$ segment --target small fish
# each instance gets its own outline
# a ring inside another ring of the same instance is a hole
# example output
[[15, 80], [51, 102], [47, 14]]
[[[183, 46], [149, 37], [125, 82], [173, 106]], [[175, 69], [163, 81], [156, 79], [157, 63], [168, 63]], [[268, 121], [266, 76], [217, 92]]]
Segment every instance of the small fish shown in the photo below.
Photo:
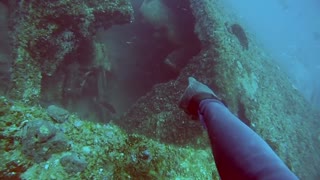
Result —
[[189, 11], [188, 10], [187, 8], [181, 8], [181, 10], [185, 11]]
[[103, 101], [99, 101], [99, 104], [109, 111], [113, 114], [116, 114], [117, 113], [114, 107], [114, 106], [107, 102]]
[[133, 44], [134, 42], [137, 38], [138, 37], [135, 36], [131, 37], [128, 41], [124, 42], [129, 45]]
[[133, 42], [131, 41], [126, 41], [126, 44], [131, 45], [129, 44], [133, 44]]

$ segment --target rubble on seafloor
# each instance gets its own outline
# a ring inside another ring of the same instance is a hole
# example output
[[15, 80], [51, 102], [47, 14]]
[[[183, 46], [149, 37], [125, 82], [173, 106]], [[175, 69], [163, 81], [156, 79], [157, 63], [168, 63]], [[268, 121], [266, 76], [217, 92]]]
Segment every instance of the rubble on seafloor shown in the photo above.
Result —
[[38, 107], [32, 107], [23, 105], [7, 99], [4, 97], [0, 97], [1, 133], [0, 143], [2, 148], [0, 158], [2, 162], [0, 166], [0, 179], [18, 178], [27, 179], [59, 179], [82, 178], [86, 179], [91, 178], [112, 178], [116, 179], [121, 178], [172, 178], [174, 177], [202, 179], [212, 175], [214, 168], [214, 162], [209, 148], [203, 149], [196, 149], [189, 147], [180, 147], [158, 142], [137, 134], [128, 134], [112, 123], [103, 125], [79, 119], [76, 114], [70, 113], [68, 120], [62, 122], [57, 122], [48, 114], [48, 110]]

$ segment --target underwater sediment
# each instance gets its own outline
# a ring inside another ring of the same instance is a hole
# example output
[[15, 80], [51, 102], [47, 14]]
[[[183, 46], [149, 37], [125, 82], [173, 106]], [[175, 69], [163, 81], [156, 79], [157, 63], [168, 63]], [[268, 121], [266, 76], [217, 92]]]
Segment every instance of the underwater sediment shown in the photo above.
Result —
[[[0, 97], [0, 133], [1, 153], [0, 178], [45, 179], [169, 179], [181, 178], [202, 179], [219, 179], [214, 163], [206, 133], [198, 122], [193, 121], [178, 108], [178, 101], [187, 84], [187, 77], [192, 76], [212, 87], [218, 95], [224, 99], [231, 111], [262, 136], [279, 155], [290, 168], [294, 172], [302, 179], [314, 179], [319, 176], [316, 166], [320, 160], [318, 153], [320, 132], [318, 127], [319, 113], [315, 112], [299, 92], [295, 90], [285, 75], [254, 42], [250, 42], [250, 49], [243, 51], [243, 47], [236, 37], [228, 32], [224, 22], [234, 22], [231, 17], [226, 17], [218, 3], [212, 0], [190, 0], [190, 5], [195, 21], [195, 32], [201, 44], [201, 51], [187, 62], [179, 72], [177, 78], [154, 86], [151, 91], [141, 98], [123, 115], [107, 124], [101, 124], [89, 121], [58, 106], [51, 106], [44, 108], [39, 105], [40, 94], [41, 90], [52, 89], [57, 92], [47, 91], [49, 96], [63, 99], [62, 94], [76, 97], [78, 91], [72, 83], [88, 83], [96, 74], [107, 73], [108, 64], [100, 63], [98, 67], [82, 69], [72, 63], [76, 57], [86, 56], [82, 59], [95, 59], [99, 62], [106, 62], [102, 57], [107, 48], [92, 39], [98, 26], [107, 28], [114, 24], [129, 23], [132, 17], [132, 9], [129, 1], [96, 1], [87, 2], [57, 1], [49, 4], [32, 0], [34, 4], [24, 1], [15, 1], [12, 11], [12, 33], [16, 35], [12, 40], [14, 51], [13, 81], [11, 98]], [[57, 78], [56, 89], [42, 82], [51, 78]], [[61, 70], [70, 72], [65, 74], [68, 78], [63, 78], [54, 72]], [[61, 64], [68, 65], [69, 68], [60, 70]], [[68, 92], [63, 92], [63, 87], [70, 87]], [[34, 9], [40, 5], [42, 9]]]

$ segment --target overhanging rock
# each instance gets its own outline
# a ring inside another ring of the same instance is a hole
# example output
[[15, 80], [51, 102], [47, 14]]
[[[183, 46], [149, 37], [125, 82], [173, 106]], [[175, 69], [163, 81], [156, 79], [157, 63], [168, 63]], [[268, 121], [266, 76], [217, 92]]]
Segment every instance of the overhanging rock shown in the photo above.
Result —
[[[13, 0], [11, 1], [0, 1], [8, 6], [10, 17], [8, 22], [10, 29], [13, 59], [14, 59], [10, 95], [13, 99], [18, 99], [24, 103], [33, 104], [38, 103], [41, 91], [41, 81], [43, 76], [54, 76], [57, 68], [67, 59], [70, 61], [74, 61], [82, 56], [88, 56], [87, 61], [93, 58], [87, 51], [91, 51], [89, 45], [94, 42], [94, 36], [99, 28], [108, 28], [115, 24], [121, 24], [130, 23], [133, 19], [133, 10], [130, 1], [126, 0], [100, 0], [86, 1], [82, 0], [78, 1], [21, 1]], [[88, 45], [83, 48], [83, 44]]]

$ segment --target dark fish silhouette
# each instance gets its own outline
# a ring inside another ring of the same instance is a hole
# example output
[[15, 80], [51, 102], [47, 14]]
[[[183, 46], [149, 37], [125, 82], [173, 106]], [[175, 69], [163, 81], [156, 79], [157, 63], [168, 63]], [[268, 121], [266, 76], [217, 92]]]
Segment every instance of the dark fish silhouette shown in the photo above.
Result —
[[239, 24], [233, 24], [230, 26], [228, 26], [228, 23], [225, 23], [226, 27], [227, 27], [228, 31], [236, 36], [240, 43], [243, 48], [243, 49], [248, 50], [248, 39], [244, 30]]
[[106, 109], [112, 113], [115, 114], [117, 113], [114, 107], [114, 106], [107, 102], [103, 101], [99, 101], [99, 104]]

